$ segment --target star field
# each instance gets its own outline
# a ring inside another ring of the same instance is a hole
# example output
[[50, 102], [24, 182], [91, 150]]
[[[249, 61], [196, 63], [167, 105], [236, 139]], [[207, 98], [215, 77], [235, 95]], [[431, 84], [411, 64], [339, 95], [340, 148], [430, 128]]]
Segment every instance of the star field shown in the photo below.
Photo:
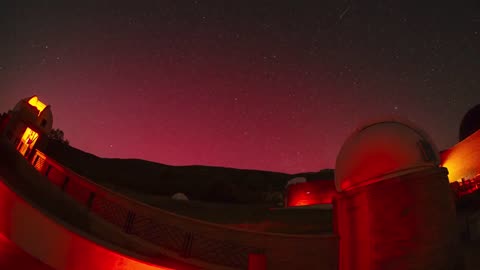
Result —
[[289, 172], [314, 171], [334, 166], [336, 155], [347, 136], [358, 126], [370, 121], [393, 116], [409, 119], [425, 129], [442, 150], [457, 142], [459, 122], [467, 110], [480, 102], [480, 59], [480, 5], [474, 1], [457, 4], [412, 5], [393, 1], [335, 1], [279, 3], [275, 1], [250, 2], [196, 1], [181, 3], [174, 1], [140, 1], [129, 6], [111, 2], [74, 6], [46, 1], [37, 1], [29, 5], [4, 5], [0, 30], [4, 39], [0, 53], [0, 110], [7, 111], [20, 99], [35, 94], [53, 106], [54, 127], [62, 129], [73, 146], [103, 157], [140, 158], [173, 165], [199, 164]]

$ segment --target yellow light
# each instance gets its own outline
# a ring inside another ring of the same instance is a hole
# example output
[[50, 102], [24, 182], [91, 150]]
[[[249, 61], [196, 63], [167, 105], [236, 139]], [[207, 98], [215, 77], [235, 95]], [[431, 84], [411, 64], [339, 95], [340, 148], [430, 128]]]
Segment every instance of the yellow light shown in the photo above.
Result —
[[37, 96], [34, 96], [27, 102], [31, 105], [35, 107], [39, 111], [38, 116], [46, 107], [46, 105], [40, 101], [39, 100]]
[[19, 152], [23, 155], [25, 154], [28, 148], [32, 149], [36, 142], [39, 136], [38, 133], [29, 128], [28, 127], [25, 131], [19, 144], [20, 147]]
[[449, 178], [450, 182], [461, 181], [462, 178], [469, 179], [473, 178], [480, 173], [480, 130], [470, 136], [442, 154], [442, 166], [447, 168], [449, 171]]

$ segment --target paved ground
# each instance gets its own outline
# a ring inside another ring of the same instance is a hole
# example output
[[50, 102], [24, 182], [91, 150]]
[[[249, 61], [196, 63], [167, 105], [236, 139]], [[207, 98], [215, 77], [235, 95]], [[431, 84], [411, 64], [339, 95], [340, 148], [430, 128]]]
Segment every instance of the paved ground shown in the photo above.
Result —
[[465, 270], [476, 270], [480, 269], [480, 259], [479, 261], [480, 255], [480, 241], [474, 241], [464, 245], [462, 248], [464, 255], [465, 265]]
[[2, 235], [0, 235], [0, 269], [31, 270], [52, 270], [54, 269], [44, 264], [35, 258], [31, 256], [19, 248], [13, 243]]

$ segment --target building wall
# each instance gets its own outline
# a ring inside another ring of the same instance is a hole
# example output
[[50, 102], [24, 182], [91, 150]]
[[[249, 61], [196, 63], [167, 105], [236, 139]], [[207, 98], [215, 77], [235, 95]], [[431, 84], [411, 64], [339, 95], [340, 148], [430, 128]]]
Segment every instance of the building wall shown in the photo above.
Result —
[[448, 150], [441, 153], [442, 166], [446, 167], [449, 172], [449, 178], [450, 182], [460, 181], [463, 177], [465, 180], [473, 178], [480, 174], [480, 130], [471, 135]]
[[340, 270], [351, 270], [416, 269], [420, 270], [427, 269], [447, 270], [456, 269], [460, 252], [458, 244], [455, 205], [450, 194], [446, 172], [443, 168], [432, 168], [426, 170], [388, 179], [341, 194], [335, 202], [335, 214], [337, 218], [338, 233], [340, 237]]
[[335, 186], [334, 180], [320, 180], [316, 181], [313, 181], [294, 184], [288, 186], [287, 190], [286, 207], [299, 206], [305, 206], [319, 204], [331, 204], [333, 199], [337, 192]]
[[0, 232], [25, 251], [55, 269], [60, 270], [107, 269], [124, 270], [131, 269], [154, 270], [168, 269], [169, 268], [158, 266], [154, 266], [120, 254], [108, 249], [89, 240], [76, 233], [69, 230], [65, 226], [54, 221], [32, 206], [13, 192], [0, 180], [0, 213], [2, 218], [0, 220]]

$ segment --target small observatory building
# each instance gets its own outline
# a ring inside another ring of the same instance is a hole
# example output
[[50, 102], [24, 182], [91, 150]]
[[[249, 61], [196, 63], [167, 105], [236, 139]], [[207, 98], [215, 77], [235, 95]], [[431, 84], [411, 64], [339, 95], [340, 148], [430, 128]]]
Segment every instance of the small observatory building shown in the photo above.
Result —
[[0, 121], [0, 137], [14, 145], [19, 152], [24, 156], [29, 158], [33, 152], [32, 149], [37, 148], [44, 149], [48, 141], [47, 136], [52, 129], [53, 121], [53, 117], [50, 106], [44, 103], [36, 96], [20, 100], [13, 109], [6, 114], [3, 114]]

